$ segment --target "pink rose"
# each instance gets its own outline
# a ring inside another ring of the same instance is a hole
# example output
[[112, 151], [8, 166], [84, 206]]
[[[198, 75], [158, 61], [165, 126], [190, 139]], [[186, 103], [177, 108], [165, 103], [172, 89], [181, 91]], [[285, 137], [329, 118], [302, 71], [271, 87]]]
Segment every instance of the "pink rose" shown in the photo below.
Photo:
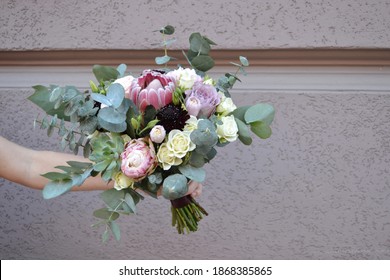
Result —
[[126, 143], [124, 152], [121, 155], [122, 162], [121, 167], [122, 172], [128, 177], [133, 179], [135, 181], [140, 181], [153, 172], [158, 164], [155, 151], [153, 144], [149, 138], [142, 138], [138, 139], [134, 139], [127, 143]]
[[142, 113], [148, 105], [152, 105], [157, 110], [172, 102], [172, 96], [175, 89], [175, 82], [173, 78], [159, 72], [150, 70], [144, 70], [143, 75], [133, 81], [130, 88], [130, 97], [129, 97], [140, 110]]
[[211, 85], [204, 84], [201, 82], [196, 82], [191, 90], [185, 91], [186, 97], [186, 104], [188, 112], [192, 111], [194, 116], [197, 117], [203, 116], [208, 118], [214, 113], [216, 108], [220, 102], [220, 97], [215, 87]]

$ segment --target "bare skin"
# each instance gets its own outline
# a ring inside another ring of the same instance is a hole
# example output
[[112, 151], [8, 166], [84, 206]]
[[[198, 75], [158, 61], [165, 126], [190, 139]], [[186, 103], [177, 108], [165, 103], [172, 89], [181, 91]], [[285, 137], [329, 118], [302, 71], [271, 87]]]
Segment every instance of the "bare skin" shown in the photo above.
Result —
[[[66, 165], [67, 161], [89, 162], [88, 159], [75, 155], [65, 153], [61, 153], [49, 151], [38, 151], [29, 149], [18, 145], [0, 136], [0, 177], [4, 178], [8, 180], [34, 189], [41, 190], [49, 181], [49, 180], [39, 175], [49, 172], [58, 171], [54, 166]], [[81, 186], [73, 188], [72, 190], [79, 191], [108, 190], [114, 186], [112, 182], [108, 184], [98, 176], [94, 177], [89, 177]], [[202, 186], [199, 182], [189, 182], [189, 189], [187, 194], [191, 194], [194, 198], [200, 196], [202, 191]]]

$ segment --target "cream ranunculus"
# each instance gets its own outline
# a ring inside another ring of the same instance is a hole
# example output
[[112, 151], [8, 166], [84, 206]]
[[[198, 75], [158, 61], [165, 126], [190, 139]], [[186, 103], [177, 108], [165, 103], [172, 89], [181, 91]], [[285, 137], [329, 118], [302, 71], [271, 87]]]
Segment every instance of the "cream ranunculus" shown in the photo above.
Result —
[[217, 124], [217, 133], [219, 137], [221, 143], [223, 143], [227, 141], [230, 142], [237, 140], [238, 136], [238, 129], [237, 124], [234, 118], [234, 116], [226, 116], [221, 118], [221, 120], [223, 124], [221, 125]]
[[132, 188], [133, 188], [134, 184], [134, 181], [130, 178], [126, 176], [121, 172], [118, 172], [114, 177], [114, 188], [118, 190], [124, 189], [129, 187]]
[[221, 96], [221, 101], [217, 107], [216, 108], [216, 112], [222, 116], [225, 116], [234, 111], [237, 107], [233, 102], [232, 98], [226, 97], [223, 93], [219, 92], [220, 98]]
[[194, 150], [196, 146], [195, 145], [191, 140], [190, 137], [190, 133], [185, 131], [182, 131], [175, 129], [169, 132], [168, 136], [167, 147], [170, 151], [175, 157], [181, 158], [185, 157], [188, 152]]
[[157, 154], [157, 156], [158, 162], [162, 164], [164, 170], [168, 170], [172, 167], [170, 166], [176, 166], [181, 164], [183, 159], [175, 157], [167, 147], [167, 145], [168, 144], [164, 143], [159, 147]]

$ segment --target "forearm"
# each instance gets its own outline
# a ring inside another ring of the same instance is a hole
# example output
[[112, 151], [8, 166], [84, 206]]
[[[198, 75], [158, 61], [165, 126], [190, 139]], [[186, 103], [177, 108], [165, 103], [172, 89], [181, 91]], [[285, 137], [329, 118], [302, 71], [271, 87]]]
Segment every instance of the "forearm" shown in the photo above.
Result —
[[[33, 151], [33, 161], [31, 165], [30, 176], [33, 183], [29, 186], [37, 189], [41, 189], [50, 181], [44, 177], [39, 175], [49, 172], [61, 172], [61, 170], [54, 168], [57, 166], [67, 166], [67, 161], [89, 162], [89, 160], [80, 156], [70, 154], [53, 152], [47, 151]], [[101, 190], [105, 190], [113, 187], [113, 183], [107, 184], [99, 175], [95, 177], [90, 177], [80, 186], [75, 186], [72, 190], [78, 191]]]
[[[0, 176], [10, 181], [29, 187], [36, 189], [42, 189], [50, 181], [40, 175], [54, 171], [58, 172], [61, 170], [55, 169], [55, 166], [66, 166], [68, 161], [79, 161], [88, 162], [88, 159], [83, 158], [83, 157], [70, 154], [46, 151], [37, 151], [25, 148], [10, 141], [0, 136]], [[100, 176], [92, 177], [87, 179], [82, 186], [72, 188], [75, 190], [103, 190], [113, 187], [112, 183], [108, 185], [102, 180]]]

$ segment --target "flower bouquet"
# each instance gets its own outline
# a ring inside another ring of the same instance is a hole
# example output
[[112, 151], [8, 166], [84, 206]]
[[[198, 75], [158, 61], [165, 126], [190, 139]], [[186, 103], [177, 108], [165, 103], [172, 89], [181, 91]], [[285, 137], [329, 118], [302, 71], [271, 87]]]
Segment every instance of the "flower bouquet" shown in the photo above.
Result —
[[217, 148], [239, 139], [243, 144], [248, 145], [252, 142], [250, 130], [259, 137], [265, 139], [271, 135], [270, 125], [274, 116], [274, 108], [268, 104], [257, 104], [237, 108], [228, 92], [238, 80], [238, 72], [245, 74], [244, 68], [250, 64], [245, 57], [239, 57], [239, 63], [231, 63], [237, 67], [236, 73], [228, 73], [216, 80], [206, 74], [214, 65], [214, 60], [208, 55], [214, 42], [198, 33], [194, 33], [189, 37], [190, 49], [183, 53], [189, 65], [186, 69], [180, 65], [174, 69], [168, 69], [168, 63], [174, 59], [167, 54], [167, 46], [175, 40], [166, 38], [174, 33], [174, 28], [168, 25], [160, 30], [164, 38], [163, 43], [165, 55], [155, 59], [158, 65], [163, 65], [159, 70], [145, 70], [137, 77], [126, 74], [126, 65], [122, 64], [115, 68], [99, 65], [92, 66], [97, 83], [90, 81], [90, 88], [82, 92], [72, 86], [34, 86], [35, 92], [29, 99], [47, 112], [44, 118], [35, 120], [50, 136], [56, 128], [62, 148], [69, 147], [76, 155], [82, 147], [83, 154], [90, 162], [67, 162], [68, 166], [57, 166], [58, 172], [50, 172], [42, 175], [51, 181], [43, 188], [43, 197], [47, 199], [59, 196], [82, 184], [90, 176], [100, 176], [107, 182], [114, 181], [114, 188], [102, 192], [101, 197], [106, 206], [95, 211], [94, 216], [100, 219], [94, 226], [104, 225], [103, 241], [108, 240], [111, 231], [118, 241], [120, 237], [120, 231], [116, 221], [121, 214], [136, 214], [136, 205], [144, 198], [143, 193], [157, 198], [159, 193], [171, 202], [172, 223], [180, 234], [198, 230], [198, 223], [207, 212], [190, 195], [186, 195], [190, 181], [203, 182], [206, 175], [203, 166], [217, 155]]

